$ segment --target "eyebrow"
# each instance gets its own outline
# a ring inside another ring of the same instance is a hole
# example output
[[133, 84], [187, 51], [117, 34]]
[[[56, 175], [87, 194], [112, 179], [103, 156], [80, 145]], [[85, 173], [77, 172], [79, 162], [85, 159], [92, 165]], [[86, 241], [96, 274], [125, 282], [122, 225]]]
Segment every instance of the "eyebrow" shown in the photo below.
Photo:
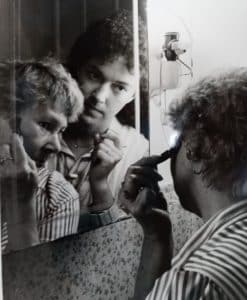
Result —
[[54, 118], [52, 115], [51, 119], [52, 123], [53, 121], [55, 125], [58, 126], [58, 124], [61, 128], [62, 127], [66, 128], [68, 125], [67, 118], [66, 121], [59, 119], [58, 121], [58, 118]]
[[126, 82], [120, 81], [114, 81], [114, 83], [120, 84], [125, 86], [129, 86], [130, 84]]
[[[104, 80], [104, 75], [98, 67], [98, 65], [94, 63], [92, 63], [88, 62], [90, 63], [86, 64], [85, 69], [86, 73], [88, 71], [92, 71], [96, 73], [96, 74], [99, 79], [100, 80]], [[132, 85], [129, 83], [124, 81], [118, 80], [112, 82], [115, 84], [118, 84], [124, 86], [126, 88], [130, 87]], [[131, 72], [130, 73], [131, 75]]]
[[41, 117], [43, 118], [40, 119], [41, 123], [42, 121], [44, 122], [48, 122], [52, 124], [54, 128], [55, 127], [65, 127], [65, 129], [68, 125], [68, 122], [60, 119], [60, 118], [57, 117], [52, 114], [47, 114], [49, 115], [45, 114], [47, 115]]
[[89, 64], [84, 68], [87, 70], [93, 71], [93, 72], [97, 73], [97, 75], [103, 78], [103, 74], [102, 73], [97, 66], [98, 65], [93, 64]]

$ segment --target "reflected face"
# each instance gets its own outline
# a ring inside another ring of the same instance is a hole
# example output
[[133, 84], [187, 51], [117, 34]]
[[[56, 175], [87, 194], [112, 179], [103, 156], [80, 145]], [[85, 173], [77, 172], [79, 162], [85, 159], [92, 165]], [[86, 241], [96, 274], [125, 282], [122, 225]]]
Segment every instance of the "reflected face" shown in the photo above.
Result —
[[113, 118], [126, 104], [133, 100], [134, 95], [135, 79], [134, 74], [127, 69], [124, 58], [121, 57], [113, 61], [101, 64], [95, 59], [91, 59], [87, 64], [83, 66], [78, 79], [80, 87], [85, 97], [84, 110], [80, 119], [90, 132], [102, 132], [109, 128]]
[[48, 101], [45, 103], [38, 103], [31, 107], [24, 110], [19, 116], [19, 127], [20, 133], [23, 137], [23, 140], [25, 149], [32, 159], [36, 162], [38, 166], [42, 166], [49, 157], [53, 154], [58, 152], [61, 148], [60, 139], [62, 133], [67, 126], [67, 119], [60, 104], [52, 104]]
[[191, 192], [193, 188], [193, 182], [192, 180], [194, 176], [193, 170], [190, 162], [187, 157], [186, 150], [184, 143], [182, 142], [180, 147], [176, 155], [173, 156], [171, 160], [171, 171], [173, 179], [174, 187], [175, 190], [179, 198], [181, 205], [187, 210], [192, 211], [190, 212], [195, 212], [195, 206], [192, 204], [194, 203], [193, 198], [193, 193]]

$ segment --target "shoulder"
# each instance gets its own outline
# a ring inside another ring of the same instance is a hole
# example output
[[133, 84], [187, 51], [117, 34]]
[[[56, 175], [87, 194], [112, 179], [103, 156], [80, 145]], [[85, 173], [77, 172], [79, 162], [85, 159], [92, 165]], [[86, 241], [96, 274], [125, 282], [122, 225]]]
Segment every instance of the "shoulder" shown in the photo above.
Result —
[[[46, 169], [40, 170], [39, 171], [42, 181], [39, 186], [36, 198], [37, 212], [38, 223], [41, 240], [46, 241], [54, 240], [56, 238], [77, 232], [77, 228], [78, 224], [80, 207], [78, 194], [74, 188], [63, 176], [63, 175], [56, 171], [50, 171]], [[56, 228], [60, 228], [58, 233]]]
[[247, 299], [247, 293], [246, 289], [247, 281], [247, 245], [246, 241], [247, 235], [247, 223], [246, 212], [244, 213], [239, 212], [234, 215], [225, 215], [226, 218], [222, 218], [221, 226], [215, 227], [215, 232], [193, 253], [184, 266], [185, 269], [195, 271], [208, 277], [229, 294], [231, 294], [230, 299]]
[[148, 145], [148, 140], [140, 133], [134, 128], [129, 126], [123, 126], [122, 131], [122, 133], [127, 139], [134, 140], [138, 142], [143, 144]]
[[[222, 257], [224, 255], [226, 262], [229, 258], [228, 268], [231, 264], [232, 258], [234, 258], [234, 266], [238, 261], [240, 265], [240, 256], [245, 258], [245, 265], [247, 269], [247, 241], [246, 243], [247, 235], [247, 204], [245, 210], [245, 211], [236, 210], [235, 214], [226, 214], [224, 218], [219, 219], [220, 221], [219, 225], [215, 222], [216, 226], [212, 227], [214, 230], [212, 235], [208, 239], [197, 251], [202, 253], [210, 259], [214, 264], [219, 262], [220, 264], [221, 259], [217, 259], [220, 252]], [[215, 256], [215, 260], [211, 259]], [[247, 277], [247, 270], [246, 275]]]
[[167, 272], [160, 277], [156, 281], [153, 289], [146, 299], [151, 300], [167, 299], [176, 300], [189, 300], [194, 297], [192, 296], [197, 294], [197, 299], [206, 299], [225, 300], [229, 300], [229, 299], [223, 290], [214, 282], [206, 276], [199, 273], [185, 270], [172, 270]]
[[124, 148], [133, 147], [136, 149], [139, 147], [146, 151], [148, 150], [149, 144], [148, 140], [140, 133], [134, 128], [130, 126], [120, 124], [118, 120], [114, 119], [113, 121], [110, 129], [117, 133]]
[[43, 191], [44, 192], [51, 198], [56, 199], [59, 201], [64, 200], [61, 202], [65, 201], [69, 201], [72, 199], [76, 199], [78, 198], [78, 194], [74, 187], [73, 188], [72, 184], [67, 181], [62, 174], [57, 171], [51, 171], [46, 168], [42, 168], [38, 170], [39, 182], [39, 190]]

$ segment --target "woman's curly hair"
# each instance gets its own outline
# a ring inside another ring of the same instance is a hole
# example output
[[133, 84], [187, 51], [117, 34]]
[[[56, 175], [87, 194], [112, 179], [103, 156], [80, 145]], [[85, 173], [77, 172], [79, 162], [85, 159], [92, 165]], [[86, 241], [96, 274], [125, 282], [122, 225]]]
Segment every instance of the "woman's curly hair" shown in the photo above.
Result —
[[[83, 65], [91, 59], [95, 58], [103, 63], [107, 62], [111, 62], [121, 56], [125, 58], [127, 70], [132, 71], [134, 67], [133, 25], [133, 21], [132, 12], [123, 9], [118, 11], [110, 16], [90, 24], [86, 31], [79, 36], [72, 48], [67, 60], [66, 65], [73, 77], [78, 80], [78, 74]], [[141, 95], [147, 94], [148, 90], [148, 54], [147, 33], [147, 29], [144, 22], [139, 18], [139, 50], [140, 72], [140, 83]], [[125, 124], [133, 125], [134, 121], [134, 116], [131, 121], [129, 120], [134, 114], [134, 107], [133, 102], [127, 105], [119, 114], [118, 117], [121, 122]], [[148, 97], [141, 97], [143, 110], [147, 110], [148, 104]]]
[[196, 84], [188, 88], [181, 100], [176, 102], [171, 106], [170, 113], [171, 120], [175, 129], [181, 132], [187, 151], [187, 156], [189, 160], [195, 161], [201, 161], [203, 166], [202, 173], [204, 180], [211, 186], [219, 190], [235, 182], [246, 168], [247, 164], [247, 68], [238, 68], [217, 76], [209, 76], [201, 80]]

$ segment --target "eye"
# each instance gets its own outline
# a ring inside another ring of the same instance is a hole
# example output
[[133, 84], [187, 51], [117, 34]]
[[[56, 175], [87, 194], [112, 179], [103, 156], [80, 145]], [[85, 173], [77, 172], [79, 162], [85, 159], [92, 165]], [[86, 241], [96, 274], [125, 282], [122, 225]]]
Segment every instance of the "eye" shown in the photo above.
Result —
[[98, 73], [97, 75], [97, 72], [93, 70], [87, 70], [86, 74], [88, 79], [94, 81], [100, 81], [100, 77]]
[[116, 83], [112, 83], [114, 84], [112, 85], [115, 92], [117, 93], [126, 92], [127, 90], [125, 86], [121, 84]]
[[65, 132], [66, 128], [67, 127], [63, 127], [63, 129], [62, 127], [59, 133], [62, 134]]
[[51, 130], [51, 124], [48, 122], [39, 122], [38, 124], [40, 127], [41, 128], [44, 130], [49, 131]]

